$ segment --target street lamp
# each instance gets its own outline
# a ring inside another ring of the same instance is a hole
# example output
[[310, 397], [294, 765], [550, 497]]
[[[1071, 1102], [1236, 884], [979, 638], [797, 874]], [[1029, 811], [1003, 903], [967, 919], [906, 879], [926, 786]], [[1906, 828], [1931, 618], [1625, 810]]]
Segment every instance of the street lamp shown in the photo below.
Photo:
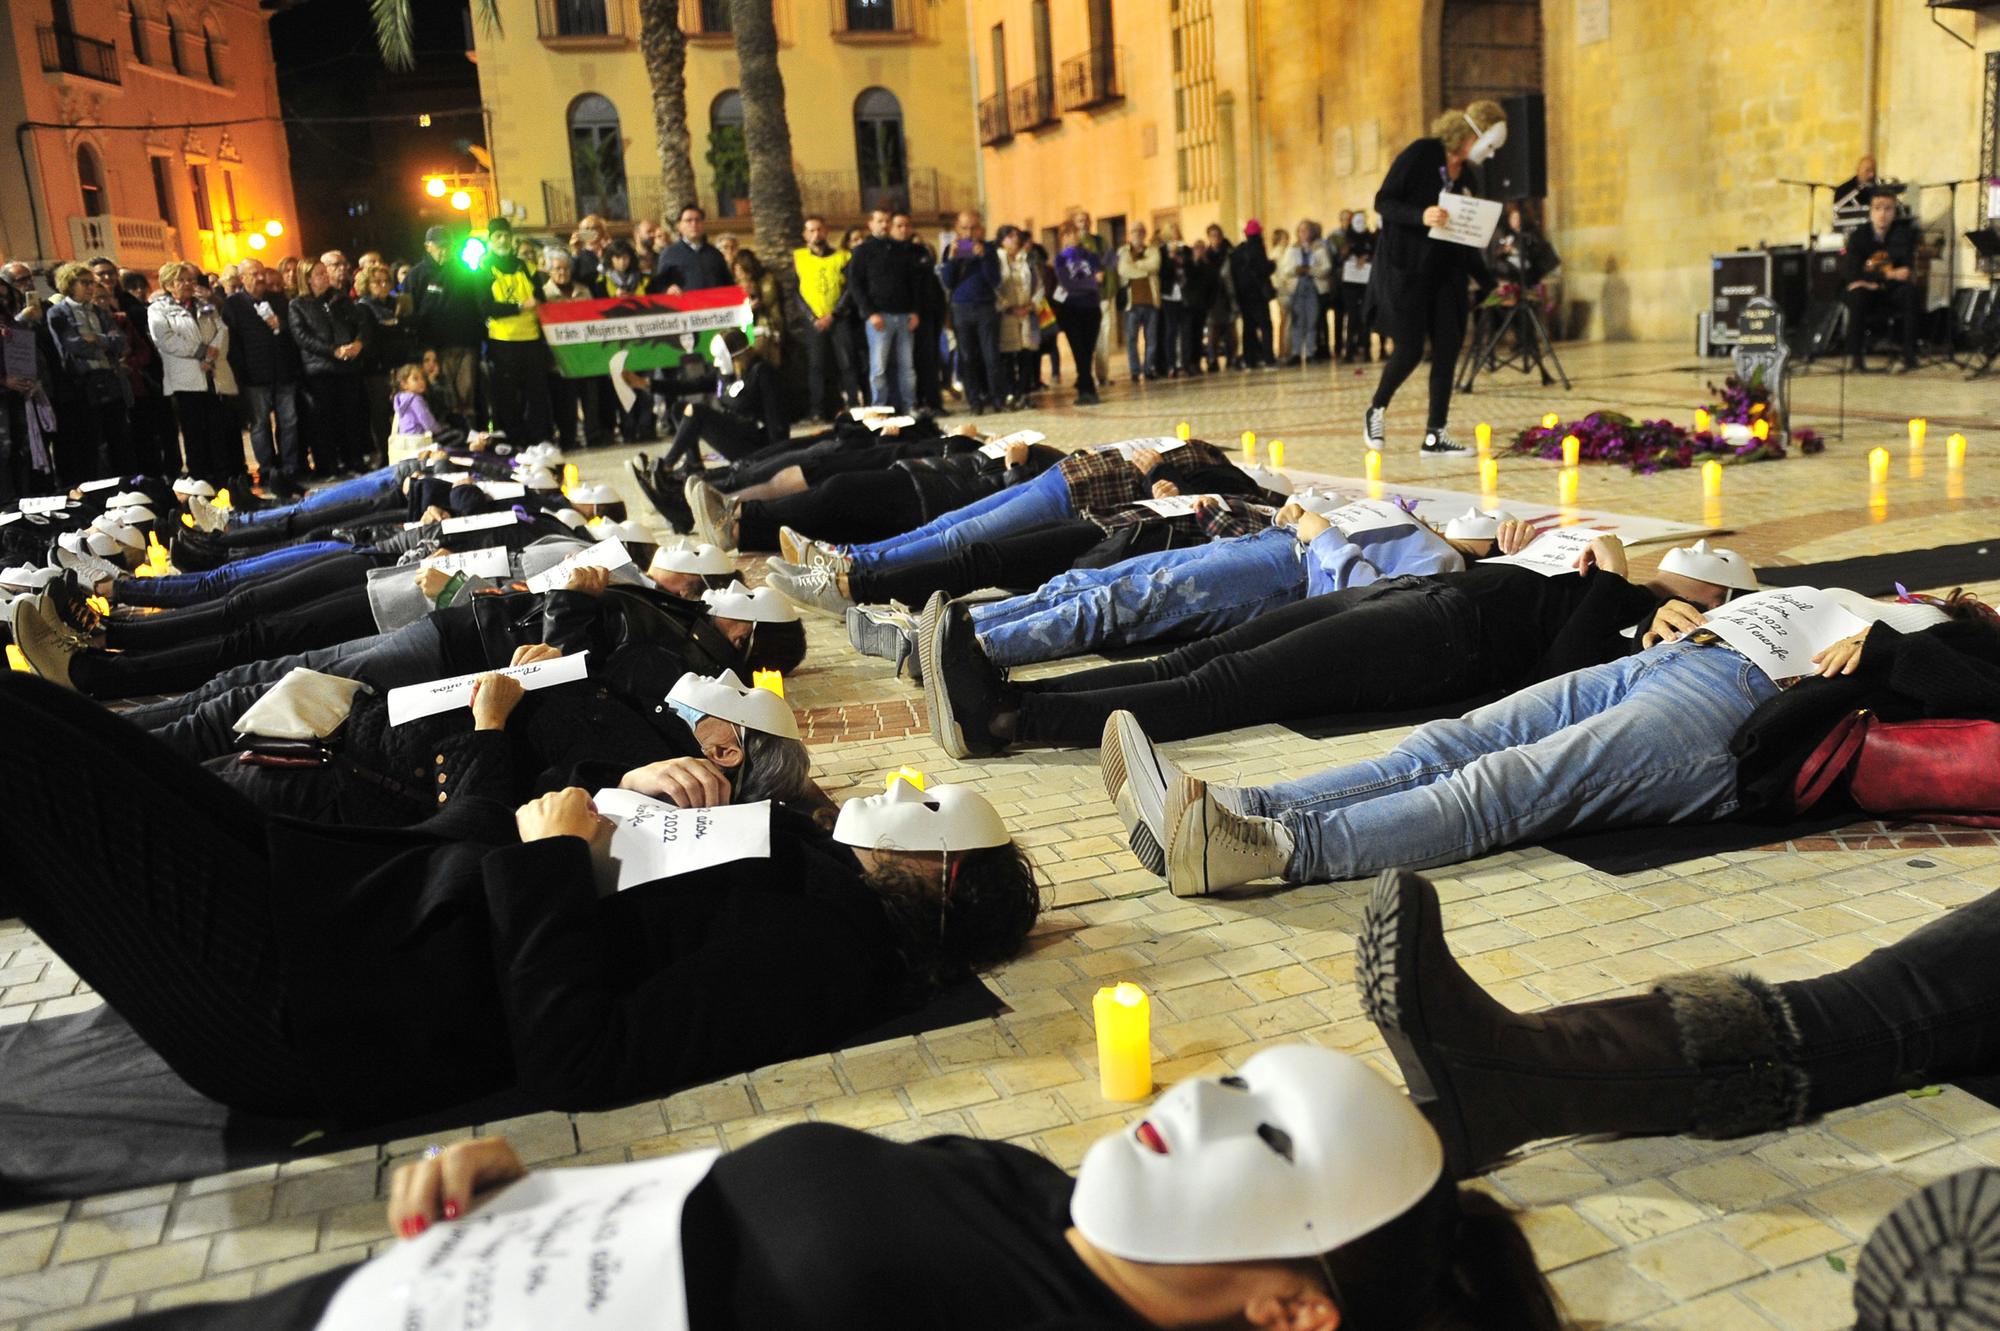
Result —
[[264, 230], [267, 236], [274, 239], [282, 236], [285, 231], [283, 223], [276, 219], [270, 219], [264, 225]]
[[254, 251], [261, 251], [266, 248], [267, 239], [264, 234], [253, 232], [246, 237], [246, 242], [249, 248]]
[[442, 178], [433, 176], [426, 179], [425, 186], [425, 191], [431, 198], [443, 198], [447, 191], [446, 184]]
[[452, 207], [459, 211], [469, 211], [472, 203], [472, 198], [469, 192], [461, 189], [452, 193], [450, 201]]

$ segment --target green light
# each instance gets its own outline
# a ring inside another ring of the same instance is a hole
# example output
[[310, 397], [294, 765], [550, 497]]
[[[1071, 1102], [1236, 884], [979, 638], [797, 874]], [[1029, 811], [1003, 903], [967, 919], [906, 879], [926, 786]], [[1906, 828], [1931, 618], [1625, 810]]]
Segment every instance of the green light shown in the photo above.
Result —
[[478, 268], [486, 256], [488, 247], [485, 241], [473, 235], [467, 239], [460, 253], [461, 260], [469, 268]]

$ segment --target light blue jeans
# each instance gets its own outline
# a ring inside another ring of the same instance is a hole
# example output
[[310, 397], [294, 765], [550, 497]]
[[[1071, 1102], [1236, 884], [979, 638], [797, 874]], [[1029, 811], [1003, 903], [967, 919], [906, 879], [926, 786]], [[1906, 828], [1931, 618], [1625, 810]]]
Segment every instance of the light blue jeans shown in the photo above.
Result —
[[[1128, 307], [1125, 316], [1125, 329], [1129, 376], [1136, 382], [1151, 369], [1158, 356], [1157, 342], [1160, 330], [1160, 309], [1156, 306], [1135, 306]], [[1144, 354], [1139, 348], [1142, 333], [1145, 345]]]
[[1389, 867], [1419, 868], [1463, 861], [1505, 846], [1581, 829], [1720, 820], [1738, 805], [1731, 738], [1758, 705], [1777, 691], [1769, 677], [1727, 647], [1680, 642], [1550, 679], [1460, 717], [1420, 726], [1387, 755], [1278, 785], [1237, 791], [1242, 812], [1280, 819], [1295, 839], [1286, 881], [1319, 882], [1359, 878]]
[[329, 553], [353, 551], [356, 547], [343, 542], [319, 541], [284, 547], [243, 559], [233, 560], [208, 571], [120, 580], [116, 599], [121, 604], [160, 607], [182, 607], [220, 598], [246, 579], [283, 571]]
[[1306, 593], [1307, 575], [1296, 541], [1289, 530], [1272, 528], [1257, 534], [1135, 557], [1103, 569], [1076, 569], [1054, 577], [1033, 593], [979, 605], [970, 610], [975, 633], [994, 664], [1006, 667], [1069, 657], [1108, 646], [1209, 636], [1247, 621], [1266, 610], [1299, 601]]
[[903, 412], [913, 411], [916, 401], [913, 331], [908, 327], [908, 316], [884, 312], [882, 316], [884, 327], [878, 330], [868, 321], [863, 322], [868, 347], [871, 385], [871, 403], [875, 405], [891, 405]]
[[295, 516], [309, 516], [338, 509], [391, 506], [401, 498], [401, 481], [417, 468], [414, 460], [406, 460], [376, 469], [366, 474], [312, 491], [293, 504], [273, 506], [250, 512], [232, 512], [227, 520], [230, 530], [249, 529], [279, 523]]
[[973, 503], [954, 509], [912, 531], [887, 540], [853, 547], [849, 552], [857, 567], [879, 572], [893, 570], [960, 550], [975, 542], [1011, 534], [1043, 524], [1075, 517], [1067, 481], [1058, 467], [1051, 467], [1024, 484], [1003, 489]]

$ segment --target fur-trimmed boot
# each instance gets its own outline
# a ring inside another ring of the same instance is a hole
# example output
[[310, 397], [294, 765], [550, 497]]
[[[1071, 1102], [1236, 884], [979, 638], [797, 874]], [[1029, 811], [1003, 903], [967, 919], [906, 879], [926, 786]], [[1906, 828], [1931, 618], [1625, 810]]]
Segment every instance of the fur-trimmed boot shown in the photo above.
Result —
[[1664, 981], [1645, 994], [1518, 1014], [1494, 1001], [1460, 969], [1445, 945], [1437, 895], [1428, 880], [1406, 870], [1384, 871], [1371, 898], [1359, 947], [1358, 972], [1365, 1011], [1381, 1030], [1414, 1098], [1443, 1138], [1449, 1166], [1461, 1177], [1480, 1172], [1526, 1142], [1572, 1134], [1686, 1134], [1715, 1137], [1737, 1136], [1795, 1124], [1806, 1115], [1807, 1079], [1797, 1060], [1798, 1037], [1782, 997], [1755, 978], [1703, 973]]

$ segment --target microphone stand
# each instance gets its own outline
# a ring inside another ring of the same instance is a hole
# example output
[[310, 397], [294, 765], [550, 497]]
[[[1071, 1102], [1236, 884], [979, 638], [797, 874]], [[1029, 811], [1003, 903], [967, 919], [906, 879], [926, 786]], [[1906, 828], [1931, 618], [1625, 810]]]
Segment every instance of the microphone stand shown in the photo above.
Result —
[[1983, 182], [1984, 176], [1917, 184], [1917, 190], [1944, 188], [1949, 191], [1949, 210], [1945, 232], [1945, 255], [1947, 262], [1947, 301], [1949, 337], [1948, 348], [1944, 359], [1955, 367], [1963, 369], [1965, 364], [1957, 353], [1958, 331], [1956, 324], [1956, 255], [1960, 237], [1957, 224], [1957, 191], [1961, 186]]
[[1831, 194], [1837, 186], [1833, 183], [1785, 178], [1777, 178], [1776, 183], [1787, 186], [1807, 188], [1808, 194], [1808, 221], [1806, 229], [1807, 249], [1810, 254], [1816, 247], [1818, 233], [1815, 228], [1817, 189], [1826, 188]]

